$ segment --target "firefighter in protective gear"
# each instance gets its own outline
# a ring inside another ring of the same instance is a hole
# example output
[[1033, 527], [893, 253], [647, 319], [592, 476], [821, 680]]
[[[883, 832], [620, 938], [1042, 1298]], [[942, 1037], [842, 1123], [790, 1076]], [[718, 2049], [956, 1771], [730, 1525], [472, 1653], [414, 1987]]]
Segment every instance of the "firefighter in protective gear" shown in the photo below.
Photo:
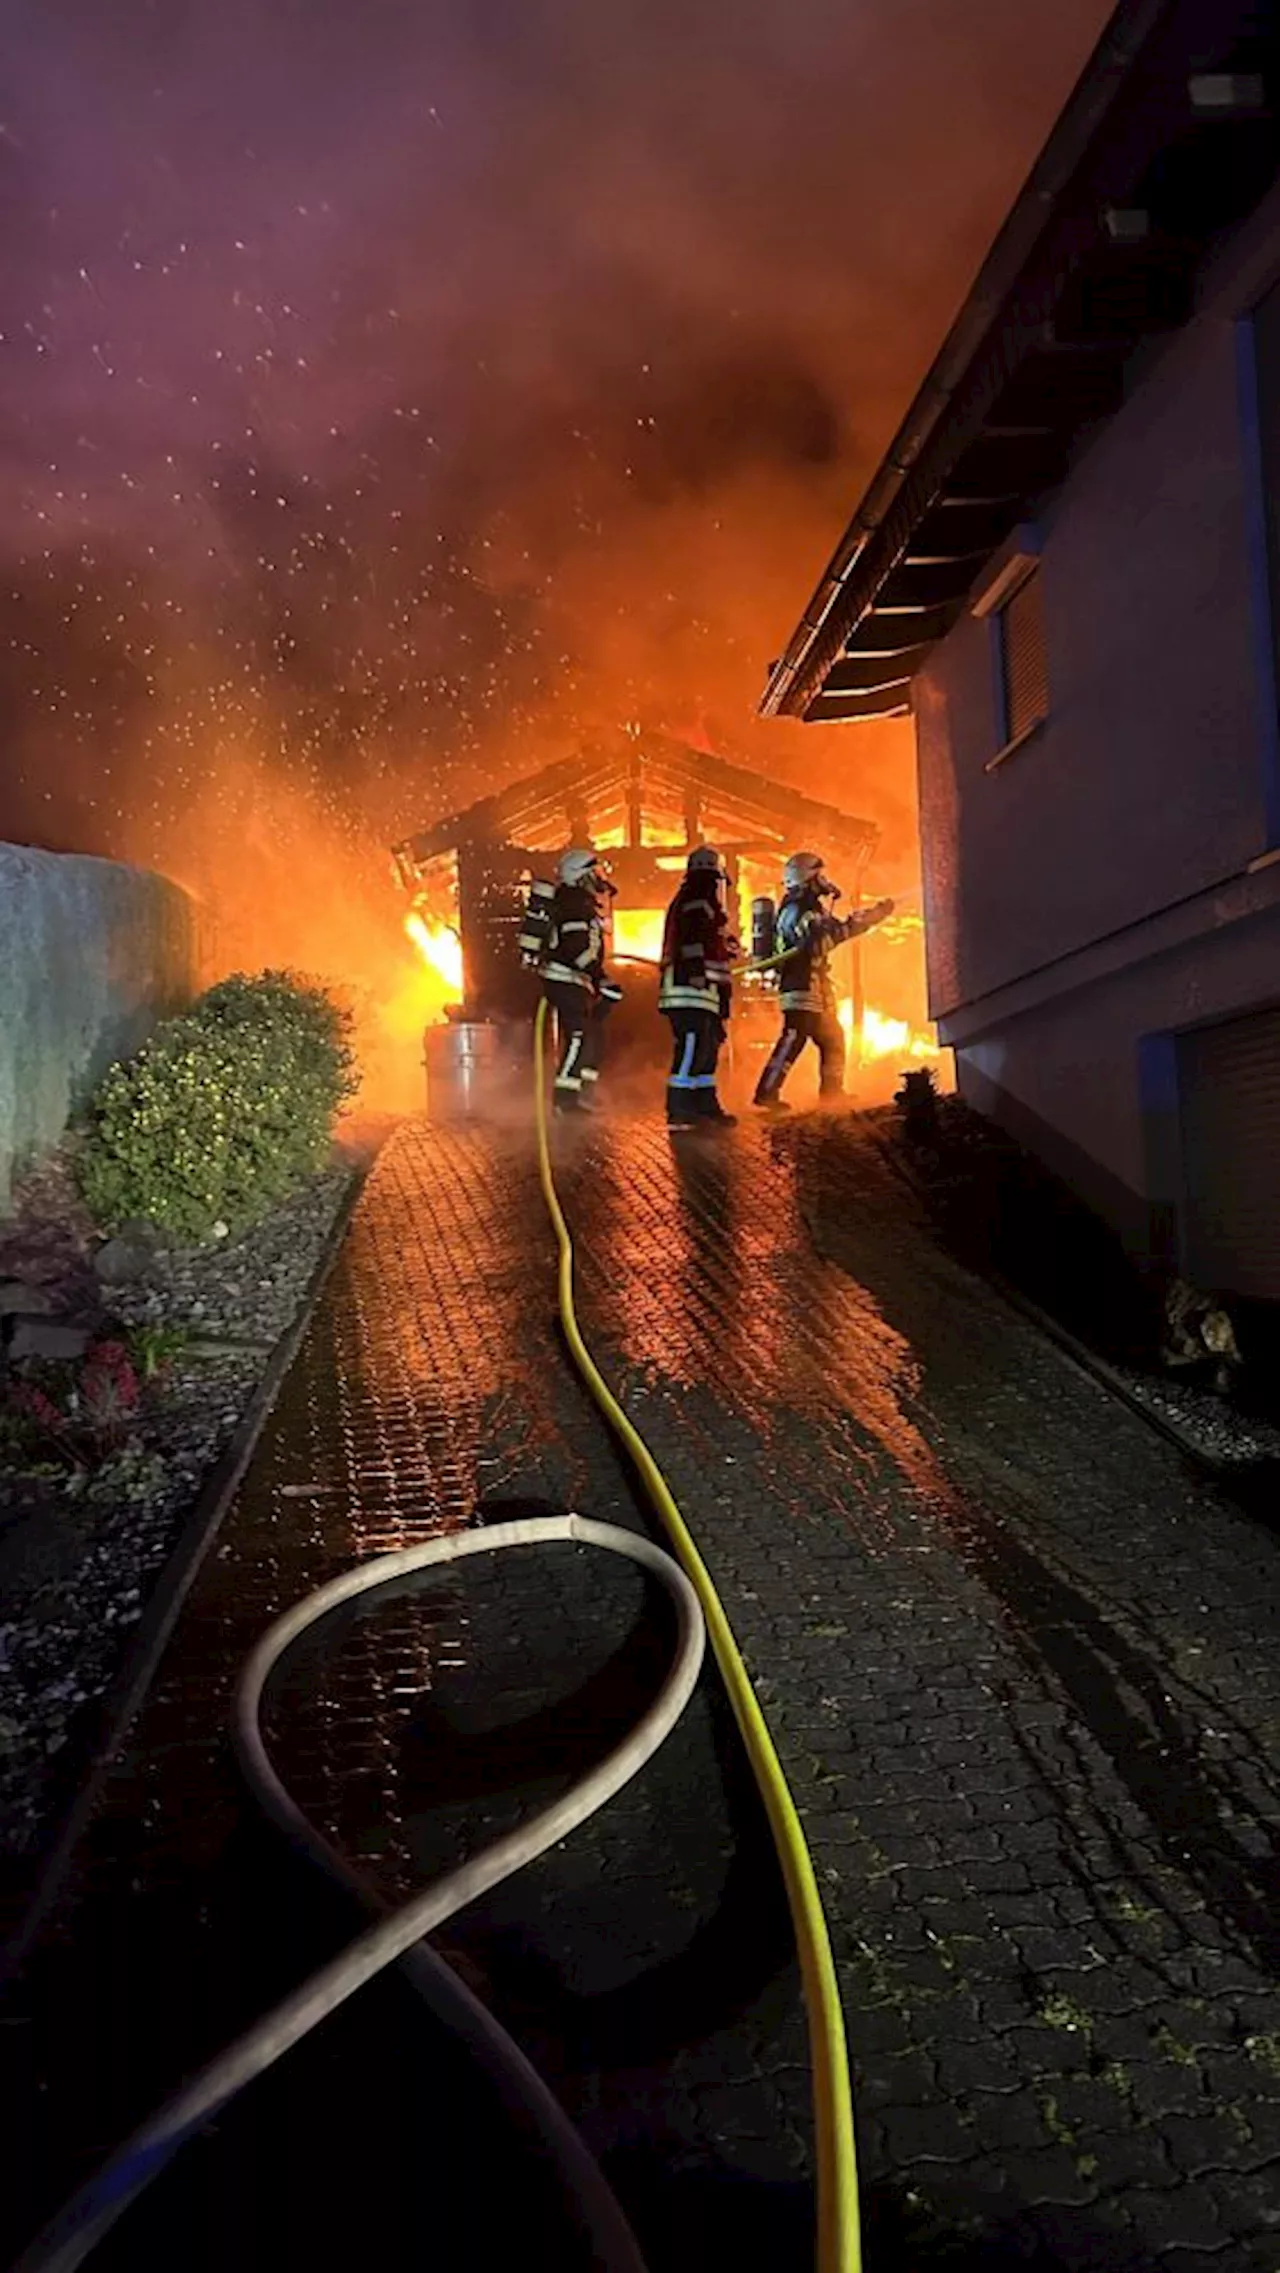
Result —
[[759, 1107], [782, 1107], [781, 1090], [786, 1077], [811, 1039], [820, 1053], [820, 1094], [827, 1099], [843, 1092], [846, 1050], [830, 968], [833, 947], [868, 930], [891, 914], [894, 903], [886, 898], [841, 920], [834, 914], [832, 903], [840, 897], [839, 889], [826, 876], [820, 854], [797, 853], [787, 861], [784, 873], [784, 894], [777, 917], [776, 951], [795, 950], [779, 968], [779, 995], [783, 1016], [783, 1029], [757, 1084], [754, 1102]]
[[723, 1110], [716, 1093], [717, 1066], [731, 1003], [731, 965], [739, 947], [731, 936], [725, 896], [729, 880], [719, 852], [704, 845], [691, 852], [681, 884], [668, 909], [664, 930], [659, 1010], [671, 1023], [673, 1040], [672, 1066], [667, 1088], [667, 1125], [682, 1129], [732, 1125], [734, 1117]]
[[590, 1112], [601, 1061], [604, 1019], [622, 992], [605, 974], [605, 901], [615, 893], [598, 855], [589, 849], [574, 849], [561, 856], [540, 974], [545, 996], [556, 1018], [559, 1050], [553, 1095], [554, 1110], [559, 1113]]

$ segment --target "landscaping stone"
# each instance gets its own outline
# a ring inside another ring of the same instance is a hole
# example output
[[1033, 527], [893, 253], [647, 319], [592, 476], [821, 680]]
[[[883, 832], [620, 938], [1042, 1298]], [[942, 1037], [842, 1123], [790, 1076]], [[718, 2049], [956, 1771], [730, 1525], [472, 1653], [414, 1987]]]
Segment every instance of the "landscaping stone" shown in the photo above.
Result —
[[155, 1273], [161, 1256], [161, 1240], [154, 1227], [141, 1223], [131, 1223], [124, 1226], [99, 1249], [92, 1260], [95, 1274], [102, 1283], [110, 1286], [133, 1284], [146, 1280]]
[[85, 1553], [84, 1530], [76, 1504], [48, 1486], [41, 1492], [28, 1492], [19, 1508], [6, 1507], [0, 1529], [0, 1599], [9, 1605], [31, 1589], [70, 1580], [76, 1573]]
[[0, 1318], [12, 1316], [34, 1316], [49, 1313], [54, 1307], [51, 1295], [39, 1284], [14, 1279], [0, 1280]]
[[11, 1362], [30, 1359], [54, 1361], [73, 1361], [85, 1355], [97, 1331], [96, 1325], [91, 1322], [55, 1318], [41, 1315], [11, 1317], [8, 1338], [8, 1354]]

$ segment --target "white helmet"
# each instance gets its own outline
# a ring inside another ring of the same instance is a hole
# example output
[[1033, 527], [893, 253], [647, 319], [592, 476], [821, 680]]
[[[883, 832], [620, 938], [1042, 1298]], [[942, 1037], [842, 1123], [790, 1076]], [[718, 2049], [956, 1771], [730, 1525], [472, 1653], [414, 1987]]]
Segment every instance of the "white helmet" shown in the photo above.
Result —
[[728, 880], [722, 856], [716, 848], [704, 844], [694, 849], [689, 856], [687, 863], [687, 874], [710, 872], [727, 883]]
[[799, 892], [817, 885], [823, 874], [823, 857], [813, 852], [802, 851], [789, 856], [784, 869], [784, 885], [787, 892]]
[[598, 857], [595, 851], [590, 849], [571, 848], [561, 856], [558, 869], [559, 881], [566, 886], [580, 886], [593, 887], [601, 880]]

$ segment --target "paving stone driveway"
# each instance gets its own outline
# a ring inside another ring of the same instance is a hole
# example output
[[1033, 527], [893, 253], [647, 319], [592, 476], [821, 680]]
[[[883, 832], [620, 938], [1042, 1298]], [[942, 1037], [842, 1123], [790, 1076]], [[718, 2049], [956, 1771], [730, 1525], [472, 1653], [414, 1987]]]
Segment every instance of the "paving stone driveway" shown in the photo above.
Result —
[[[1280, 2273], [1280, 1773], [1280, 1547], [940, 1250], [860, 1122], [811, 1116], [681, 1149], [643, 1120], [560, 1135], [562, 1188], [578, 1242], [583, 1322], [691, 1518], [757, 1680], [811, 1840], [833, 1927], [854, 2053], [872, 2268], [1023, 2263], [1122, 2270], [1207, 2265]], [[92, 1909], [140, 1818], [159, 1826], [133, 1867], [190, 1883], [224, 1850], [239, 1806], [216, 1737], [227, 1666], [272, 1610], [349, 1559], [512, 1504], [568, 1504], [634, 1523], [626, 1482], [561, 1360], [550, 1311], [552, 1253], [525, 1140], [404, 1127], [383, 1154], [217, 1561], [202, 1580], [96, 1842], [79, 1898]], [[713, 2262], [738, 2201], [744, 2265], [806, 2262], [804, 2039], [778, 1894], [713, 1685], [665, 1754], [604, 1818], [459, 1924], [454, 1942], [564, 2093], [632, 2204], [656, 2269]], [[393, 1890], [433, 1865], [469, 1827], [509, 1819], [477, 1764], [503, 1748], [522, 1805], [575, 1762], [656, 1676], [637, 1635], [637, 1581], [574, 1555], [471, 1579], [353, 1633], [318, 1694], [281, 1702], [282, 1734], [302, 1795]], [[544, 1718], [542, 1755], [508, 1733], [517, 1708]], [[181, 1837], [162, 1828], [178, 1791], [188, 1795]], [[424, 1746], [440, 1713], [453, 1745]]]

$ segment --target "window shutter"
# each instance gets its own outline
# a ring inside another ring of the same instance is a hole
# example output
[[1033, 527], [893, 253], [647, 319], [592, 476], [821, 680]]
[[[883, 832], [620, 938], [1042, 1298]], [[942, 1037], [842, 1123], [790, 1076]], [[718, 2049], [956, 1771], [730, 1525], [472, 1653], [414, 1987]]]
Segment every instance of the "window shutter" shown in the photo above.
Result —
[[1012, 742], [1048, 715], [1049, 697], [1040, 571], [1037, 567], [1026, 579], [1001, 610], [1000, 623], [1005, 710], [1005, 739]]

